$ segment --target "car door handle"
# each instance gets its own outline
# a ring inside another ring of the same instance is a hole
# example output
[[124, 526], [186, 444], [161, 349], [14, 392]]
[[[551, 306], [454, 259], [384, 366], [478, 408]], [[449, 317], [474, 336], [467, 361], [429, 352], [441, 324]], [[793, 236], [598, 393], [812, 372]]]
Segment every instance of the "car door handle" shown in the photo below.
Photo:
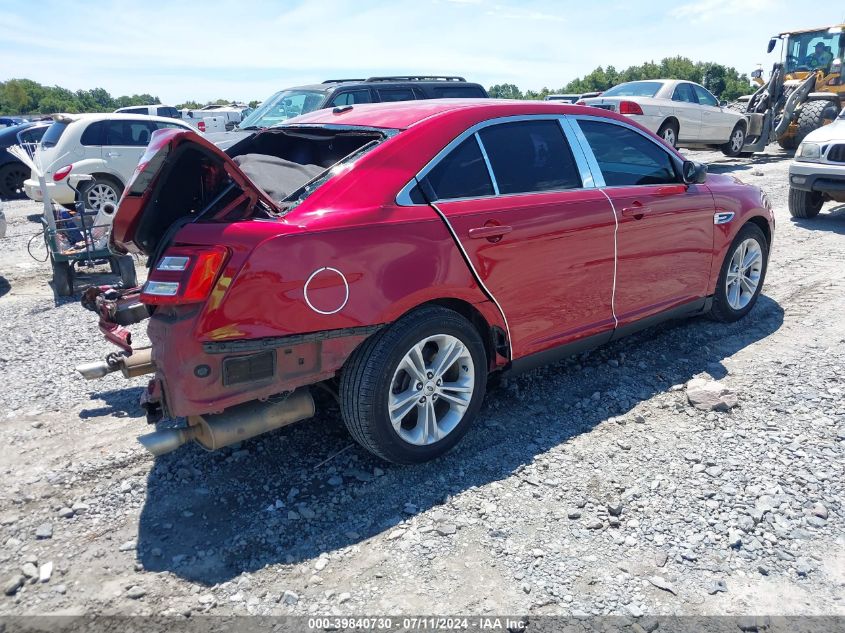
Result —
[[624, 207], [621, 212], [622, 216], [627, 217], [633, 217], [636, 219], [641, 219], [648, 212], [648, 208], [638, 202], [634, 202], [631, 207]]
[[106, 155], [111, 158], [118, 157], [120, 156], [120, 153], [116, 152], [107, 152], [107, 154]]
[[487, 226], [472, 228], [468, 230], [469, 238], [476, 239], [484, 239], [499, 238], [508, 233], [512, 232], [513, 228], [511, 226], [503, 225], [485, 225]]

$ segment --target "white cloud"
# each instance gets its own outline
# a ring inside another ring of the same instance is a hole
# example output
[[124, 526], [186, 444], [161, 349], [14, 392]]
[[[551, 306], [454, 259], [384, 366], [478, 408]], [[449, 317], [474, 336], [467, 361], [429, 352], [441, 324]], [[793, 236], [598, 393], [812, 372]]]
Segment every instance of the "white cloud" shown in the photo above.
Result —
[[765, 11], [771, 11], [777, 8], [782, 4], [781, 0], [698, 0], [672, 8], [670, 16], [680, 19], [689, 19], [694, 23], [709, 22], [737, 16], [750, 16]]

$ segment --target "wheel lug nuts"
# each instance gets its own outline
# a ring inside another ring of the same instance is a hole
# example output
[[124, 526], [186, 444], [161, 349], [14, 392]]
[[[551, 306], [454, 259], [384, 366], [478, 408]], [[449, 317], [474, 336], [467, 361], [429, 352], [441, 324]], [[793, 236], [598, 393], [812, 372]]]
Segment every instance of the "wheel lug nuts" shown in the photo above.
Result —
[[425, 403], [426, 401], [426, 397], [424, 396], [420, 398], [419, 402], [421, 403]]
[[431, 372], [427, 372], [427, 376], [429, 379], [433, 378], [433, 373]]
[[437, 386], [441, 386], [442, 384], [442, 380], [440, 379], [439, 378], [436, 382]]
[[420, 382], [419, 382], [417, 383], [416, 384], [416, 390], [422, 390], [423, 386], [424, 385]]

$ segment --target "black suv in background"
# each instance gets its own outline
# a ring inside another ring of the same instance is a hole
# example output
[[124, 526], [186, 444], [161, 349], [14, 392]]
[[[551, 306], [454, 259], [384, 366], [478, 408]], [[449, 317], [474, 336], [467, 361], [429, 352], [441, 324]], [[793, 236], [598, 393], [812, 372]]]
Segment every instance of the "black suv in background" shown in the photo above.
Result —
[[451, 76], [389, 76], [364, 79], [331, 79], [318, 84], [295, 87], [280, 91], [266, 100], [239, 124], [233, 132], [206, 134], [207, 138], [224, 150], [253, 131], [281, 123], [290, 118], [319, 109], [366, 103], [389, 102], [444, 98], [488, 98], [486, 90], [479, 84], [468, 82], [463, 77]]

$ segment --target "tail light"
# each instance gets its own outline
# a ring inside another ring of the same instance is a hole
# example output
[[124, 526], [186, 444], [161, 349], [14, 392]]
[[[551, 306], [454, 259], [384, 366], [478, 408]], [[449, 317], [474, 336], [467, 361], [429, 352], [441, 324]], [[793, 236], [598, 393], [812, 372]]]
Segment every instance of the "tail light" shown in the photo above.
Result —
[[197, 125], [199, 131], [204, 132], [206, 131], [206, 125], [204, 121], [199, 121]]
[[643, 115], [643, 111], [641, 107], [638, 103], [630, 101], [621, 101], [619, 104], [619, 114], [636, 115]]
[[140, 299], [142, 303], [156, 305], [180, 305], [201, 302], [206, 300], [218, 278], [229, 255], [229, 250], [221, 246], [199, 247], [180, 247], [168, 248], [156, 264], [142, 290]]
[[73, 165], [71, 164], [63, 167], [59, 169], [54, 173], [52, 177], [55, 182], [59, 182], [68, 176], [72, 169]]

